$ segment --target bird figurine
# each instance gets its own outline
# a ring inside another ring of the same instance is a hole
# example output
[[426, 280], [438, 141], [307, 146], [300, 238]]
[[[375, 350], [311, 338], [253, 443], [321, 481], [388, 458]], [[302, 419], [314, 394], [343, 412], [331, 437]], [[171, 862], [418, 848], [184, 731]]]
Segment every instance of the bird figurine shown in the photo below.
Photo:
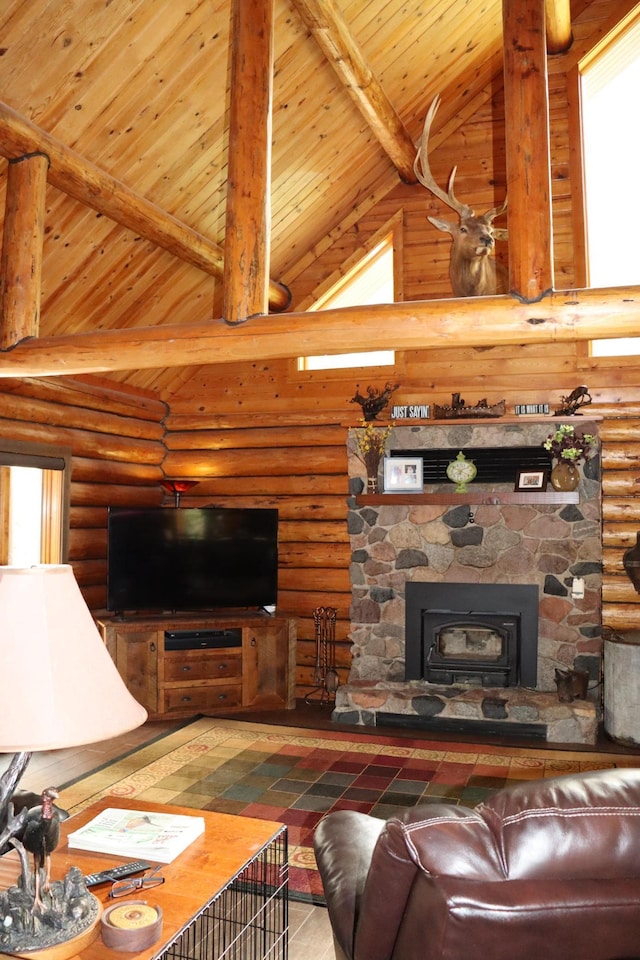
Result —
[[22, 843], [26, 850], [32, 854], [34, 867], [34, 900], [32, 912], [43, 907], [41, 892], [47, 892], [50, 886], [50, 858], [59, 841], [60, 827], [60, 815], [54, 804], [59, 795], [56, 789], [51, 786], [43, 790], [41, 797], [42, 803], [32, 808], [28, 811], [22, 837]]

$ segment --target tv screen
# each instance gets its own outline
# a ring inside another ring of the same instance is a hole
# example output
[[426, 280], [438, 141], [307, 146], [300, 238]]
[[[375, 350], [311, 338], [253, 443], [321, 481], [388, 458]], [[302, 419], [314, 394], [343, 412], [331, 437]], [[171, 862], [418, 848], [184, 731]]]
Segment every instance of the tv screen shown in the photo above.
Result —
[[276, 605], [278, 564], [278, 513], [277, 509], [203, 508], [138, 508], [110, 507], [108, 515], [108, 563], [107, 608], [114, 613], [149, 611], [184, 612], [221, 608], [265, 607]]

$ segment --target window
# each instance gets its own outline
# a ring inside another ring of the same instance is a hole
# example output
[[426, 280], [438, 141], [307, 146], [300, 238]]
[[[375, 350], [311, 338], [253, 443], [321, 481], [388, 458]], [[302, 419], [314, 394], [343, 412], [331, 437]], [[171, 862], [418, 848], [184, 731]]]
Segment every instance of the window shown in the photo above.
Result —
[[0, 563], [18, 566], [28, 566], [40, 563], [62, 563], [66, 555], [69, 497], [70, 450], [46, 448], [40, 445], [21, 443], [0, 446], [0, 513], [2, 520], [0, 531]]
[[[635, 285], [640, 282], [640, 263], [637, 256], [635, 233], [640, 216], [640, 195], [637, 189], [637, 159], [640, 152], [640, 127], [630, 117], [631, 104], [636, 103], [640, 94], [640, 16], [603, 47], [581, 70], [582, 112], [586, 200], [587, 264], [589, 285], [593, 287]], [[640, 337], [593, 341], [592, 356], [640, 354]]]
[[[324, 295], [320, 297], [310, 309], [320, 310], [338, 307], [394, 302], [394, 251], [391, 235], [375, 246]], [[393, 350], [313, 356], [300, 358], [298, 368], [302, 370], [332, 369], [371, 366], [393, 365], [396, 359]]]

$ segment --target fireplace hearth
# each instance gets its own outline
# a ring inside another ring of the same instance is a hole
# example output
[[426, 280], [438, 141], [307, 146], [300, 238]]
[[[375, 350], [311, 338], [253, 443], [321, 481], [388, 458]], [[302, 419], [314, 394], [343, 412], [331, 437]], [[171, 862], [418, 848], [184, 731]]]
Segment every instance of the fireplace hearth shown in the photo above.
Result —
[[534, 585], [409, 582], [406, 586], [406, 643], [405, 679], [444, 684], [465, 683], [493, 687], [525, 686], [535, 688], [537, 680], [539, 589]]

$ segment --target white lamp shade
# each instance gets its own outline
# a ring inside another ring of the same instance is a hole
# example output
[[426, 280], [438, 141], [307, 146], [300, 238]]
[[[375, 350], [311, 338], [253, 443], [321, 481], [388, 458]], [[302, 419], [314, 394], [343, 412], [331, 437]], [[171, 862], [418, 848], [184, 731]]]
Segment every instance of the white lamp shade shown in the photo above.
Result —
[[141, 725], [147, 717], [146, 710], [130, 695], [103, 642], [69, 565], [41, 565], [28, 568], [0, 566], [0, 666], [2, 681], [0, 700], [0, 752], [39, 751], [94, 743], [120, 735]]

